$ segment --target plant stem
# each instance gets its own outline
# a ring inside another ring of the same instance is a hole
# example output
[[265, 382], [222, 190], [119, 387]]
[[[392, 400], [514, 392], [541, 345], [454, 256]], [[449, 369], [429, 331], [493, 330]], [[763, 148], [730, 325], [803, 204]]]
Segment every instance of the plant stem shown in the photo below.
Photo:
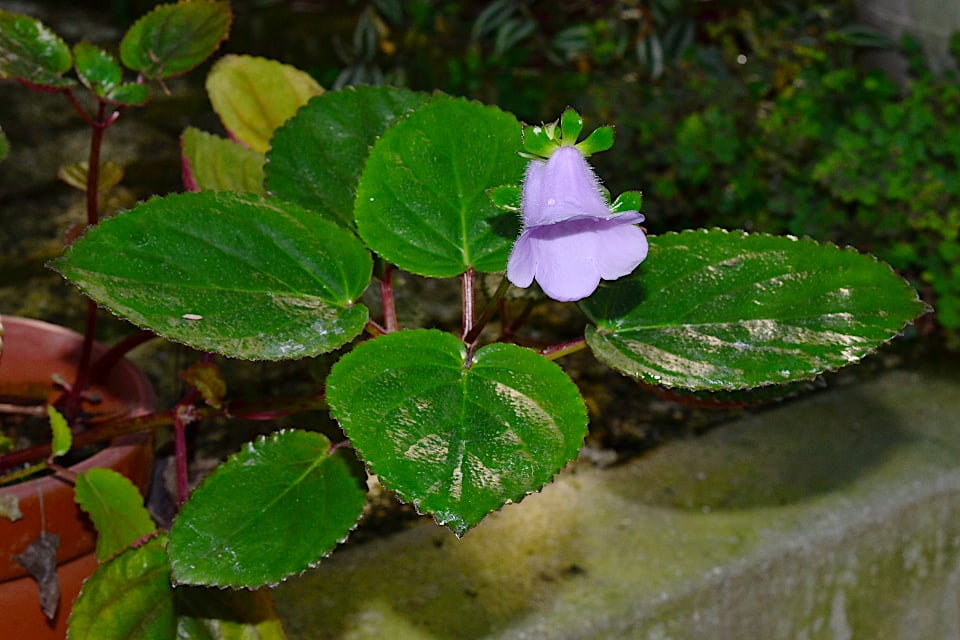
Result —
[[381, 304], [383, 312], [383, 328], [385, 332], [393, 332], [398, 330], [398, 325], [392, 281], [392, 277], [394, 268], [392, 264], [385, 264], [383, 276], [380, 281], [381, 299]]
[[501, 280], [493, 296], [486, 303], [475, 323], [472, 329], [464, 336], [464, 340], [467, 344], [471, 344], [475, 342], [486, 325], [500, 307], [500, 303], [509, 287], [510, 284], [505, 275]]
[[559, 358], [577, 352], [587, 347], [585, 338], [579, 338], [574, 340], [558, 344], [542, 349], [540, 353], [549, 360], [555, 360]]
[[[220, 409], [204, 406], [192, 408], [196, 420], [203, 420], [217, 417], [225, 417], [241, 419], [273, 419], [305, 411], [326, 408], [322, 391], [308, 396], [273, 398], [225, 403]], [[113, 419], [99, 423], [84, 431], [73, 436], [73, 447], [77, 448], [109, 440], [123, 435], [171, 426], [174, 420], [173, 412], [169, 410], [132, 418]], [[0, 471], [49, 456], [51, 449], [50, 442], [11, 452], [0, 456]]]

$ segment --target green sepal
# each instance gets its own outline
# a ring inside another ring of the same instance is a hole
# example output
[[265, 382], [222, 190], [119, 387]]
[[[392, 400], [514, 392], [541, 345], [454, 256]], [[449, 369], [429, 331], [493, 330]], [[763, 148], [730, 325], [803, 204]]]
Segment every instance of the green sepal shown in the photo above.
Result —
[[589, 136], [579, 143], [575, 145], [585, 157], [589, 157], [590, 155], [610, 149], [614, 145], [615, 130], [612, 125], [600, 126], [592, 132]]

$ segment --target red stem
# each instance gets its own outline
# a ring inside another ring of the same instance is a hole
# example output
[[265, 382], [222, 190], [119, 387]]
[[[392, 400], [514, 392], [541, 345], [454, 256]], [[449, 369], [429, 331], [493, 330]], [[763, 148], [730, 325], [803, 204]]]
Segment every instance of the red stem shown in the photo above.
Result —
[[381, 299], [381, 304], [383, 311], [383, 328], [385, 332], [394, 332], [398, 330], [398, 325], [392, 281], [392, 277], [394, 268], [392, 264], [385, 264], [383, 276], [380, 281]]

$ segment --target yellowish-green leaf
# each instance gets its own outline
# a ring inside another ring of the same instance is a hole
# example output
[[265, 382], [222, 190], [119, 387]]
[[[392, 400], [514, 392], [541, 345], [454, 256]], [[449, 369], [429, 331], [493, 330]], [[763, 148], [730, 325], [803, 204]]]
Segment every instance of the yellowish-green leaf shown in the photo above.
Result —
[[271, 60], [249, 56], [227, 55], [220, 59], [213, 67], [207, 79], [206, 86], [213, 107], [232, 136], [260, 153], [266, 153], [272, 133], [313, 97], [323, 93], [323, 88], [310, 76], [294, 67]]
[[65, 417], [52, 405], [48, 405], [47, 410], [51, 427], [53, 432], [52, 447], [52, 454], [55, 456], [61, 456], [66, 454], [70, 449], [72, 445], [72, 433]]
[[147, 509], [143, 505], [143, 499], [139, 491], [128, 478], [115, 471], [105, 468], [94, 468], [78, 474], [75, 489], [75, 497], [78, 504], [90, 517], [98, 532], [96, 552], [98, 561], [103, 562], [114, 556], [144, 537], [156, 532], [156, 528]]
[[264, 154], [218, 136], [188, 126], [182, 135], [181, 140], [183, 177], [184, 187], [191, 191], [227, 191], [262, 194]]
[[[62, 166], [58, 171], [58, 178], [70, 186], [83, 192], [86, 192], [88, 176], [88, 162], [82, 161]], [[103, 192], [117, 185], [122, 180], [124, 173], [122, 166], [111, 161], [107, 161], [101, 164], [98, 179], [98, 191]]]

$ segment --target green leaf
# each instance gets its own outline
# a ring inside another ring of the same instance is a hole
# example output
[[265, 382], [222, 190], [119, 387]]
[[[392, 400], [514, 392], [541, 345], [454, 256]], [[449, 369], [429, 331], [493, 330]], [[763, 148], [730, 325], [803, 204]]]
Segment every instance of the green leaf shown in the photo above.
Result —
[[494, 205], [499, 209], [515, 213], [519, 213], [522, 208], [522, 194], [521, 187], [517, 185], [502, 185], [488, 190], [488, 194]]
[[93, 468], [77, 475], [75, 490], [75, 500], [90, 517], [98, 533], [96, 552], [98, 561], [104, 562], [141, 539], [156, 532], [156, 528], [147, 509], [143, 505], [143, 498], [137, 488], [129, 479], [117, 472], [106, 468]]
[[567, 107], [562, 114], [560, 123], [561, 133], [561, 140], [569, 145], [575, 143], [583, 129], [583, 120], [579, 113], [572, 108]]
[[372, 258], [357, 238], [349, 232], [296, 205], [245, 194], [202, 192], [177, 194], [151, 200], [95, 226], [51, 264], [91, 298], [139, 326], [198, 349], [247, 359], [279, 359], [303, 357], [329, 351], [349, 342], [362, 331], [368, 316], [367, 308], [354, 303], [368, 286], [372, 272]]
[[504, 271], [508, 255], [520, 228], [517, 216], [497, 209], [486, 194], [489, 188], [520, 182], [527, 162], [518, 155], [521, 149], [521, 125], [511, 114], [471, 101], [440, 95], [386, 131], [373, 147], [357, 189], [356, 218], [359, 234], [376, 253], [402, 269], [426, 276], [445, 277], [458, 275], [471, 267], [481, 272]]
[[104, 97], [109, 102], [116, 104], [131, 106], [136, 106], [145, 104], [150, 96], [150, 89], [146, 84], [132, 83], [125, 83], [117, 86], [109, 90]]
[[548, 126], [542, 125], [527, 125], [522, 127], [522, 147], [525, 153], [530, 156], [542, 158], [549, 158], [552, 154], [559, 146], [557, 142], [554, 138], [556, 123], [552, 123]]
[[313, 97], [323, 93], [323, 89], [310, 75], [291, 66], [272, 60], [248, 56], [227, 55], [216, 61], [207, 78], [206, 88], [213, 107], [231, 136], [260, 153], [265, 153], [269, 148], [274, 131], [291, 117]]
[[638, 191], [629, 191], [621, 193], [611, 205], [612, 213], [619, 213], [627, 211], [640, 211], [642, 203], [642, 193]]
[[205, 0], [196, 0], [158, 6], [134, 23], [120, 42], [120, 58], [124, 65], [150, 79], [168, 78], [185, 73], [213, 54], [228, 34], [232, 17], [228, 1], [212, 2]]
[[174, 605], [174, 592], [170, 583], [170, 572], [165, 551], [166, 537], [161, 535], [136, 548], [130, 549], [100, 566], [84, 584], [79, 597], [74, 603], [69, 621], [68, 640], [169, 640], [175, 636], [176, 620]]
[[105, 97], [110, 90], [120, 84], [122, 80], [122, 71], [119, 64], [114, 57], [105, 51], [87, 42], [80, 42], [74, 46], [73, 54], [74, 58], [74, 65], [81, 82], [95, 94], [101, 98]]
[[622, 372], [649, 383], [696, 390], [732, 390], [807, 379], [828, 370], [855, 362], [898, 334], [907, 323], [925, 310], [915, 291], [887, 265], [855, 251], [817, 243], [811, 240], [711, 230], [696, 230], [650, 238], [650, 252], [645, 262], [630, 276], [603, 286], [580, 306], [597, 325], [587, 329], [587, 341], [598, 358]]
[[208, 588], [182, 586], [175, 589], [176, 605], [178, 615], [177, 640], [282, 640], [286, 638], [270, 597], [266, 591], [236, 591]]
[[588, 157], [593, 154], [607, 150], [613, 147], [615, 132], [614, 127], [609, 125], [596, 128], [587, 138], [575, 145], [580, 150], [583, 155]]
[[[0, 162], [2, 162], [7, 156], [9, 152], [9, 144], [7, 139], [3, 131], [2, 127], [0, 127]], [[0, 326], [0, 330], [3, 328]], [[0, 333], [2, 335], [2, 330]], [[1, 341], [0, 345], [2, 345]]]
[[6, 12], [0, 9], [0, 79], [14, 79], [39, 88], [57, 89], [72, 86], [75, 81], [61, 76], [72, 67], [72, 56], [69, 47], [59, 36], [40, 21], [26, 16]]
[[329, 440], [320, 433], [301, 431], [282, 431], [247, 446], [215, 470], [185, 503], [170, 532], [170, 564], [175, 581], [182, 584], [199, 584], [211, 586], [256, 587], [275, 583], [315, 565], [349, 534], [360, 516], [366, 494], [341, 450], [331, 453]]
[[354, 228], [354, 203], [357, 185], [371, 147], [384, 130], [400, 116], [425, 104], [430, 96], [402, 89], [383, 87], [350, 87], [340, 91], [330, 91], [313, 100], [275, 132], [266, 167], [266, 187], [269, 193], [316, 211], [346, 227]]
[[181, 135], [181, 149], [183, 157], [183, 175], [185, 188], [193, 191], [201, 190], [241, 192], [262, 194], [264, 155], [258, 152], [226, 139], [189, 127]]
[[51, 447], [52, 455], [56, 457], [64, 455], [72, 448], [72, 432], [66, 419], [53, 405], [47, 405], [47, 412], [53, 435]]
[[579, 391], [558, 365], [527, 349], [502, 343], [482, 347], [471, 359], [464, 344], [453, 335], [433, 330], [414, 330], [389, 334], [361, 344], [335, 364], [328, 379], [327, 398], [331, 411], [371, 469], [388, 488], [461, 536], [490, 512], [540, 489], [578, 452], [586, 432], [586, 411]]

